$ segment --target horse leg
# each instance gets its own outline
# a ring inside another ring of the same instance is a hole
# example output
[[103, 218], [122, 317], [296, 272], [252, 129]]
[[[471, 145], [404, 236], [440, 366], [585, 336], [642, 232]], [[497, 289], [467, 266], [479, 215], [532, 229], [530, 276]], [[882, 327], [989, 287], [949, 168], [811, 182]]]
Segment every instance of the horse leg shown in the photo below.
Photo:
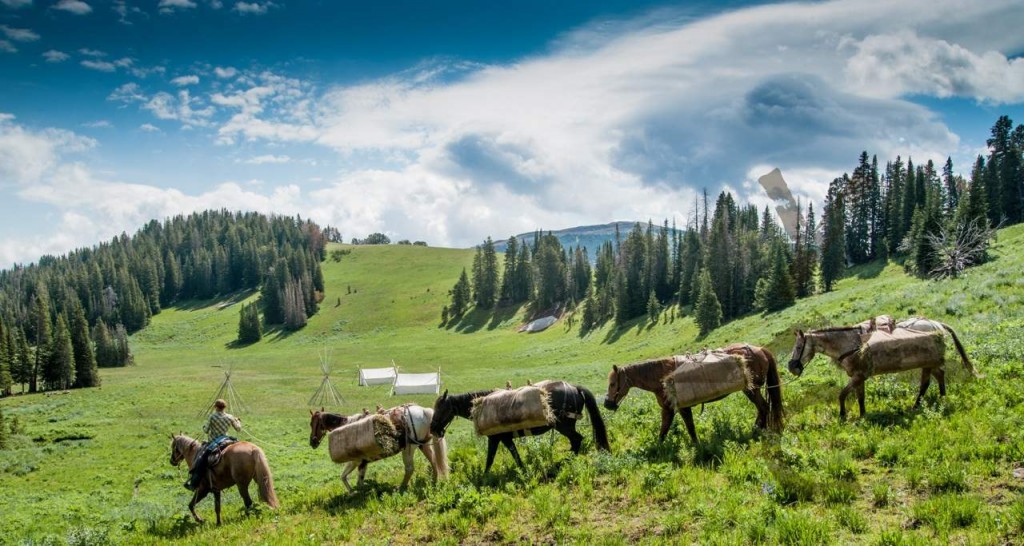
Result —
[[405, 473], [401, 486], [401, 489], [405, 489], [407, 486], [410, 480], [414, 470], [414, 462], [413, 458], [414, 452], [414, 446], [410, 444], [403, 450], [402, 454]]
[[353, 489], [350, 484], [347, 477], [356, 467], [357, 463], [356, 461], [351, 461], [347, 463], [347, 464], [341, 475], [341, 479], [347, 491], [350, 493], [354, 490]]
[[674, 411], [670, 404], [661, 405], [662, 422], [659, 437], [659, 442], [663, 442], [669, 431], [674, 417]]
[[221, 524], [221, 491], [214, 490], [213, 492], [215, 504], [216, 523], [219, 527]]
[[248, 480], [243, 482], [238, 482], [237, 485], [239, 493], [243, 500], [246, 511], [250, 510], [252, 506], [253, 502], [248, 489], [249, 484]]
[[202, 523], [205, 521], [196, 513], [195, 506], [206, 497], [209, 492], [209, 488], [201, 484], [199, 486], [193, 495], [188, 507], [190, 511], [197, 523]]
[[863, 381], [858, 384], [856, 392], [860, 411], [860, 415], [863, 419], [866, 413], [865, 404], [865, 382]]
[[510, 452], [513, 458], [517, 465], [520, 469], [525, 470], [525, 466], [522, 461], [519, 454], [511, 434], [508, 434], [502, 438], [502, 442]]
[[357, 479], [357, 487], [362, 487], [364, 482], [365, 476], [369, 461], [365, 460], [361, 460], [358, 466]]
[[437, 465], [433, 451], [430, 444], [423, 444], [417, 447], [422, 454], [426, 457], [436, 480], [437, 477], [437, 472], [436, 471]]
[[558, 423], [556, 430], [561, 434], [569, 439], [571, 451], [575, 454], [579, 454], [581, 449], [583, 439], [583, 435], [576, 430], [576, 420], [568, 420], [564, 423]]
[[756, 427], [763, 430], [767, 427], [768, 411], [768, 404], [762, 395], [759, 389], [745, 389], [743, 392], [751, 402], [755, 405], [757, 412]]
[[931, 371], [924, 367], [921, 371], [921, 375], [919, 391], [913, 407], [916, 409], [920, 407], [920, 403], [930, 384], [931, 376]]
[[693, 417], [692, 408], [689, 407], [678, 410], [684, 422], [687, 431], [691, 439], [693, 444], [697, 444], [698, 440]]
[[940, 368], [932, 368], [931, 373], [937, 381], [941, 398], [946, 395], [946, 391], [945, 374], [944, 369]]
[[848, 395], [858, 389], [858, 385], [862, 385], [865, 380], [855, 376], [850, 378], [848, 383], [840, 392], [839, 396], [840, 416], [840, 420], [846, 421], [847, 416], [845, 402]]
[[488, 436], [488, 448], [484, 474], [488, 473], [493, 463], [499, 445], [500, 439], [496, 436]]

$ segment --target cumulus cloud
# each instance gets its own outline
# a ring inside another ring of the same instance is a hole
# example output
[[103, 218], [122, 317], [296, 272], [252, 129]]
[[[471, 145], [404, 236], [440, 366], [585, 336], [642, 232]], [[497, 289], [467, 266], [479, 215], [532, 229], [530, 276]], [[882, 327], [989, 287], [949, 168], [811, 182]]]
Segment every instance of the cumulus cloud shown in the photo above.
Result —
[[195, 85], [199, 83], [199, 77], [195, 75], [188, 75], [177, 77], [171, 80], [171, 84], [178, 86], [184, 86]]
[[269, 154], [265, 155], [255, 156], [241, 161], [248, 164], [282, 164], [291, 162], [291, 158], [287, 155], [278, 155]]
[[214, 72], [217, 77], [223, 79], [227, 79], [232, 78], [238, 74], [238, 70], [233, 67], [215, 67]]
[[146, 100], [146, 96], [144, 95], [140, 86], [134, 82], [130, 82], [120, 86], [114, 90], [108, 95], [107, 100], [125, 103], [141, 102]]
[[176, 96], [166, 92], [158, 92], [143, 103], [142, 108], [151, 112], [158, 118], [164, 120], [176, 120], [187, 126], [206, 126], [210, 124], [208, 120], [213, 114], [215, 109], [211, 106], [196, 108], [193, 106], [202, 106], [202, 101], [192, 97], [188, 89], [181, 89]]
[[29, 6], [32, 4], [32, 0], [0, 0], [0, 4], [2, 4], [7, 7], [16, 9]]
[[144, 132], [160, 132], [160, 129], [153, 125], [149, 123], [145, 123], [143, 124], [138, 128]]
[[245, 15], [261, 15], [267, 13], [268, 9], [276, 6], [271, 2], [244, 2], [240, 1], [236, 2], [233, 9], [239, 13]]
[[240, 140], [267, 140], [285, 142], [310, 142], [318, 138], [319, 132], [315, 124], [310, 85], [297, 79], [284, 77], [267, 71], [243, 78], [248, 82], [248, 87], [224, 93], [215, 93], [210, 97], [211, 103], [237, 111], [218, 130], [218, 144], [231, 144]]
[[44, 174], [58, 163], [59, 158], [65, 155], [80, 153], [93, 148], [97, 145], [97, 141], [91, 138], [80, 136], [70, 131], [59, 129], [34, 130], [26, 128], [15, 122], [14, 116], [7, 114], [0, 114], [0, 187], [9, 184], [21, 186], [34, 184], [42, 180]]
[[93, 10], [90, 5], [80, 0], [60, 0], [57, 4], [52, 7], [55, 9], [65, 11], [78, 15], [84, 15], [89, 13]]
[[113, 124], [108, 120], [98, 120], [92, 122], [84, 123], [83, 126], [90, 128], [112, 128]]
[[51, 49], [42, 54], [47, 63], [59, 63], [65, 61], [71, 57], [68, 54], [61, 51]]
[[997, 103], [1014, 103], [1024, 101], [1024, 58], [1008, 59], [1006, 55], [992, 50], [976, 53], [962, 46], [942, 40], [922, 37], [913, 32], [903, 32], [898, 34], [872, 35], [849, 45], [857, 51], [846, 62], [846, 77], [863, 94], [882, 97], [897, 97], [910, 94], [922, 94], [940, 97], [956, 96]]
[[111, 62], [87, 59], [80, 62], [81, 66], [94, 70], [104, 72], [114, 72], [116, 68], [115, 64]]
[[161, 14], [168, 14], [177, 10], [192, 9], [197, 7], [197, 4], [191, 0], [160, 0], [158, 4], [158, 9]]
[[87, 48], [80, 48], [78, 51], [79, 54], [90, 57], [104, 57], [107, 55], [104, 51]]
[[0, 25], [0, 30], [11, 40], [21, 42], [31, 42], [39, 40], [40, 36], [36, 33], [29, 29], [15, 28], [4, 25]]
[[15, 53], [19, 50], [15, 47], [9, 41], [0, 39], [0, 52]]

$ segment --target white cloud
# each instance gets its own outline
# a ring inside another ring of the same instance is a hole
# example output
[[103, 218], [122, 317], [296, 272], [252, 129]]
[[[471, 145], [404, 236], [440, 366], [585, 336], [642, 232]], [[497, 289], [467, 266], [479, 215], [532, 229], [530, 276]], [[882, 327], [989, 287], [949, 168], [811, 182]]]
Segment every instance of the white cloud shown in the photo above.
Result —
[[141, 125], [140, 125], [139, 129], [145, 132], [160, 132], [159, 128], [149, 123], [145, 123]]
[[110, 62], [87, 59], [80, 62], [81, 66], [94, 70], [104, 72], [114, 72], [117, 68], [114, 63]]
[[128, 103], [145, 101], [146, 97], [137, 83], [130, 82], [117, 87], [107, 98], [107, 100]]
[[5, 6], [16, 9], [32, 5], [32, 0], [0, 0], [0, 4], [2, 4]]
[[973, 52], [965, 47], [942, 40], [922, 37], [913, 32], [902, 32], [897, 34], [871, 35], [852, 45], [857, 52], [847, 60], [846, 73], [848, 80], [864, 94], [882, 97], [896, 97], [912, 94], [922, 94], [940, 97], [960, 96], [998, 103], [1015, 103], [1024, 101], [1024, 58], [1011, 59], [997, 51]]
[[9, 41], [0, 39], [0, 52], [12, 53], [16, 53], [18, 51], [17, 48], [12, 45]]
[[112, 128], [113, 124], [108, 120], [98, 120], [92, 122], [84, 123], [83, 126], [90, 128]]
[[195, 75], [189, 75], [177, 77], [171, 80], [172, 85], [181, 86], [195, 85], [199, 83], [199, 77]]
[[189, 126], [206, 126], [210, 123], [207, 119], [212, 116], [215, 110], [212, 106], [197, 109], [192, 106], [202, 106], [202, 101], [193, 98], [187, 89], [183, 89], [178, 92], [177, 97], [166, 92], [159, 92], [150, 97], [141, 107], [152, 112], [158, 119], [169, 120], [175, 120]]
[[51, 49], [43, 53], [42, 55], [48, 63], [59, 63], [65, 61], [71, 57], [68, 54], [61, 51]]
[[0, 25], [0, 30], [11, 40], [21, 42], [31, 42], [39, 40], [40, 36], [36, 33], [29, 29], [13, 28], [6, 25]]
[[158, 9], [161, 14], [168, 14], [174, 12], [175, 10], [192, 9], [197, 7], [197, 4], [191, 0], [160, 0], [158, 4]]
[[85, 56], [94, 57], [104, 57], [107, 55], [104, 51], [87, 48], [82, 48], [78, 50], [78, 53]]
[[243, 15], [261, 15], [267, 13], [268, 9], [276, 6], [271, 2], [244, 2], [240, 1], [236, 2], [233, 9]]
[[0, 114], [0, 187], [8, 184], [29, 185], [39, 182], [47, 172], [55, 166], [61, 156], [83, 152], [95, 147], [98, 143], [93, 139], [77, 135], [70, 131], [59, 129], [34, 130], [25, 128], [14, 121], [14, 116], [7, 114]]
[[80, 0], [60, 0], [57, 4], [53, 6], [54, 9], [66, 11], [78, 15], [84, 15], [89, 13], [93, 10], [90, 5]]
[[270, 154], [266, 155], [255, 156], [242, 161], [243, 163], [252, 164], [280, 164], [292, 162], [292, 159], [287, 155], [275, 155]]
[[223, 79], [227, 79], [232, 78], [238, 74], [238, 70], [233, 67], [215, 67], [214, 72], [217, 77]]
[[218, 144], [232, 144], [240, 138], [247, 140], [266, 140], [286, 142], [310, 142], [318, 138], [320, 130], [315, 126], [310, 85], [304, 82], [265, 71], [261, 73], [241, 78], [252, 83], [248, 89], [225, 93], [215, 93], [209, 98], [213, 104], [238, 110], [218, 130]]

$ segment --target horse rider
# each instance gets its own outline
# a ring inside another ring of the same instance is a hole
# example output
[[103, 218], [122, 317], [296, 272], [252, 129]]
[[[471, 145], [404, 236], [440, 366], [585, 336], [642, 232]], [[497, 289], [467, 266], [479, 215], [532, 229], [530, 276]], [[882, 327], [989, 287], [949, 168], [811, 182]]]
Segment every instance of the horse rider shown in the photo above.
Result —
[[208, 441], [199, 452], [188, 479], [184, 486], [190, 490], [195, 490], [206, 471], [208, 456], [211, 450], [228, 438], [227, 433], [232, 428], [238, 431], [242, 430], [241, 421], [236, 417], [226, 412], [227, 403], [222, 399], [217, 399], [214, 403], [215, 411], [209, 415], [207, 422], [203, 427], [208, 436]]

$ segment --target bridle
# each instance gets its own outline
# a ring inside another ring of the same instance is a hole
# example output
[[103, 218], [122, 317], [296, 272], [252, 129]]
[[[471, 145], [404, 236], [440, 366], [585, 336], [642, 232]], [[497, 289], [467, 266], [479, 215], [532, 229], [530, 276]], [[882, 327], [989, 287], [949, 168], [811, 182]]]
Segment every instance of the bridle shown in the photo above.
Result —
[[170, 462], [172, 466], [176, 466], [184, 460], [186, 453], [188, 449], [196, 446], [200, 443], [194, 439], [189, 442], [187, 446], [181, 447], [178, 445], [184, 442], [184, 438], [180, 436], [174, 438], [172, 445], [172, 453]]

